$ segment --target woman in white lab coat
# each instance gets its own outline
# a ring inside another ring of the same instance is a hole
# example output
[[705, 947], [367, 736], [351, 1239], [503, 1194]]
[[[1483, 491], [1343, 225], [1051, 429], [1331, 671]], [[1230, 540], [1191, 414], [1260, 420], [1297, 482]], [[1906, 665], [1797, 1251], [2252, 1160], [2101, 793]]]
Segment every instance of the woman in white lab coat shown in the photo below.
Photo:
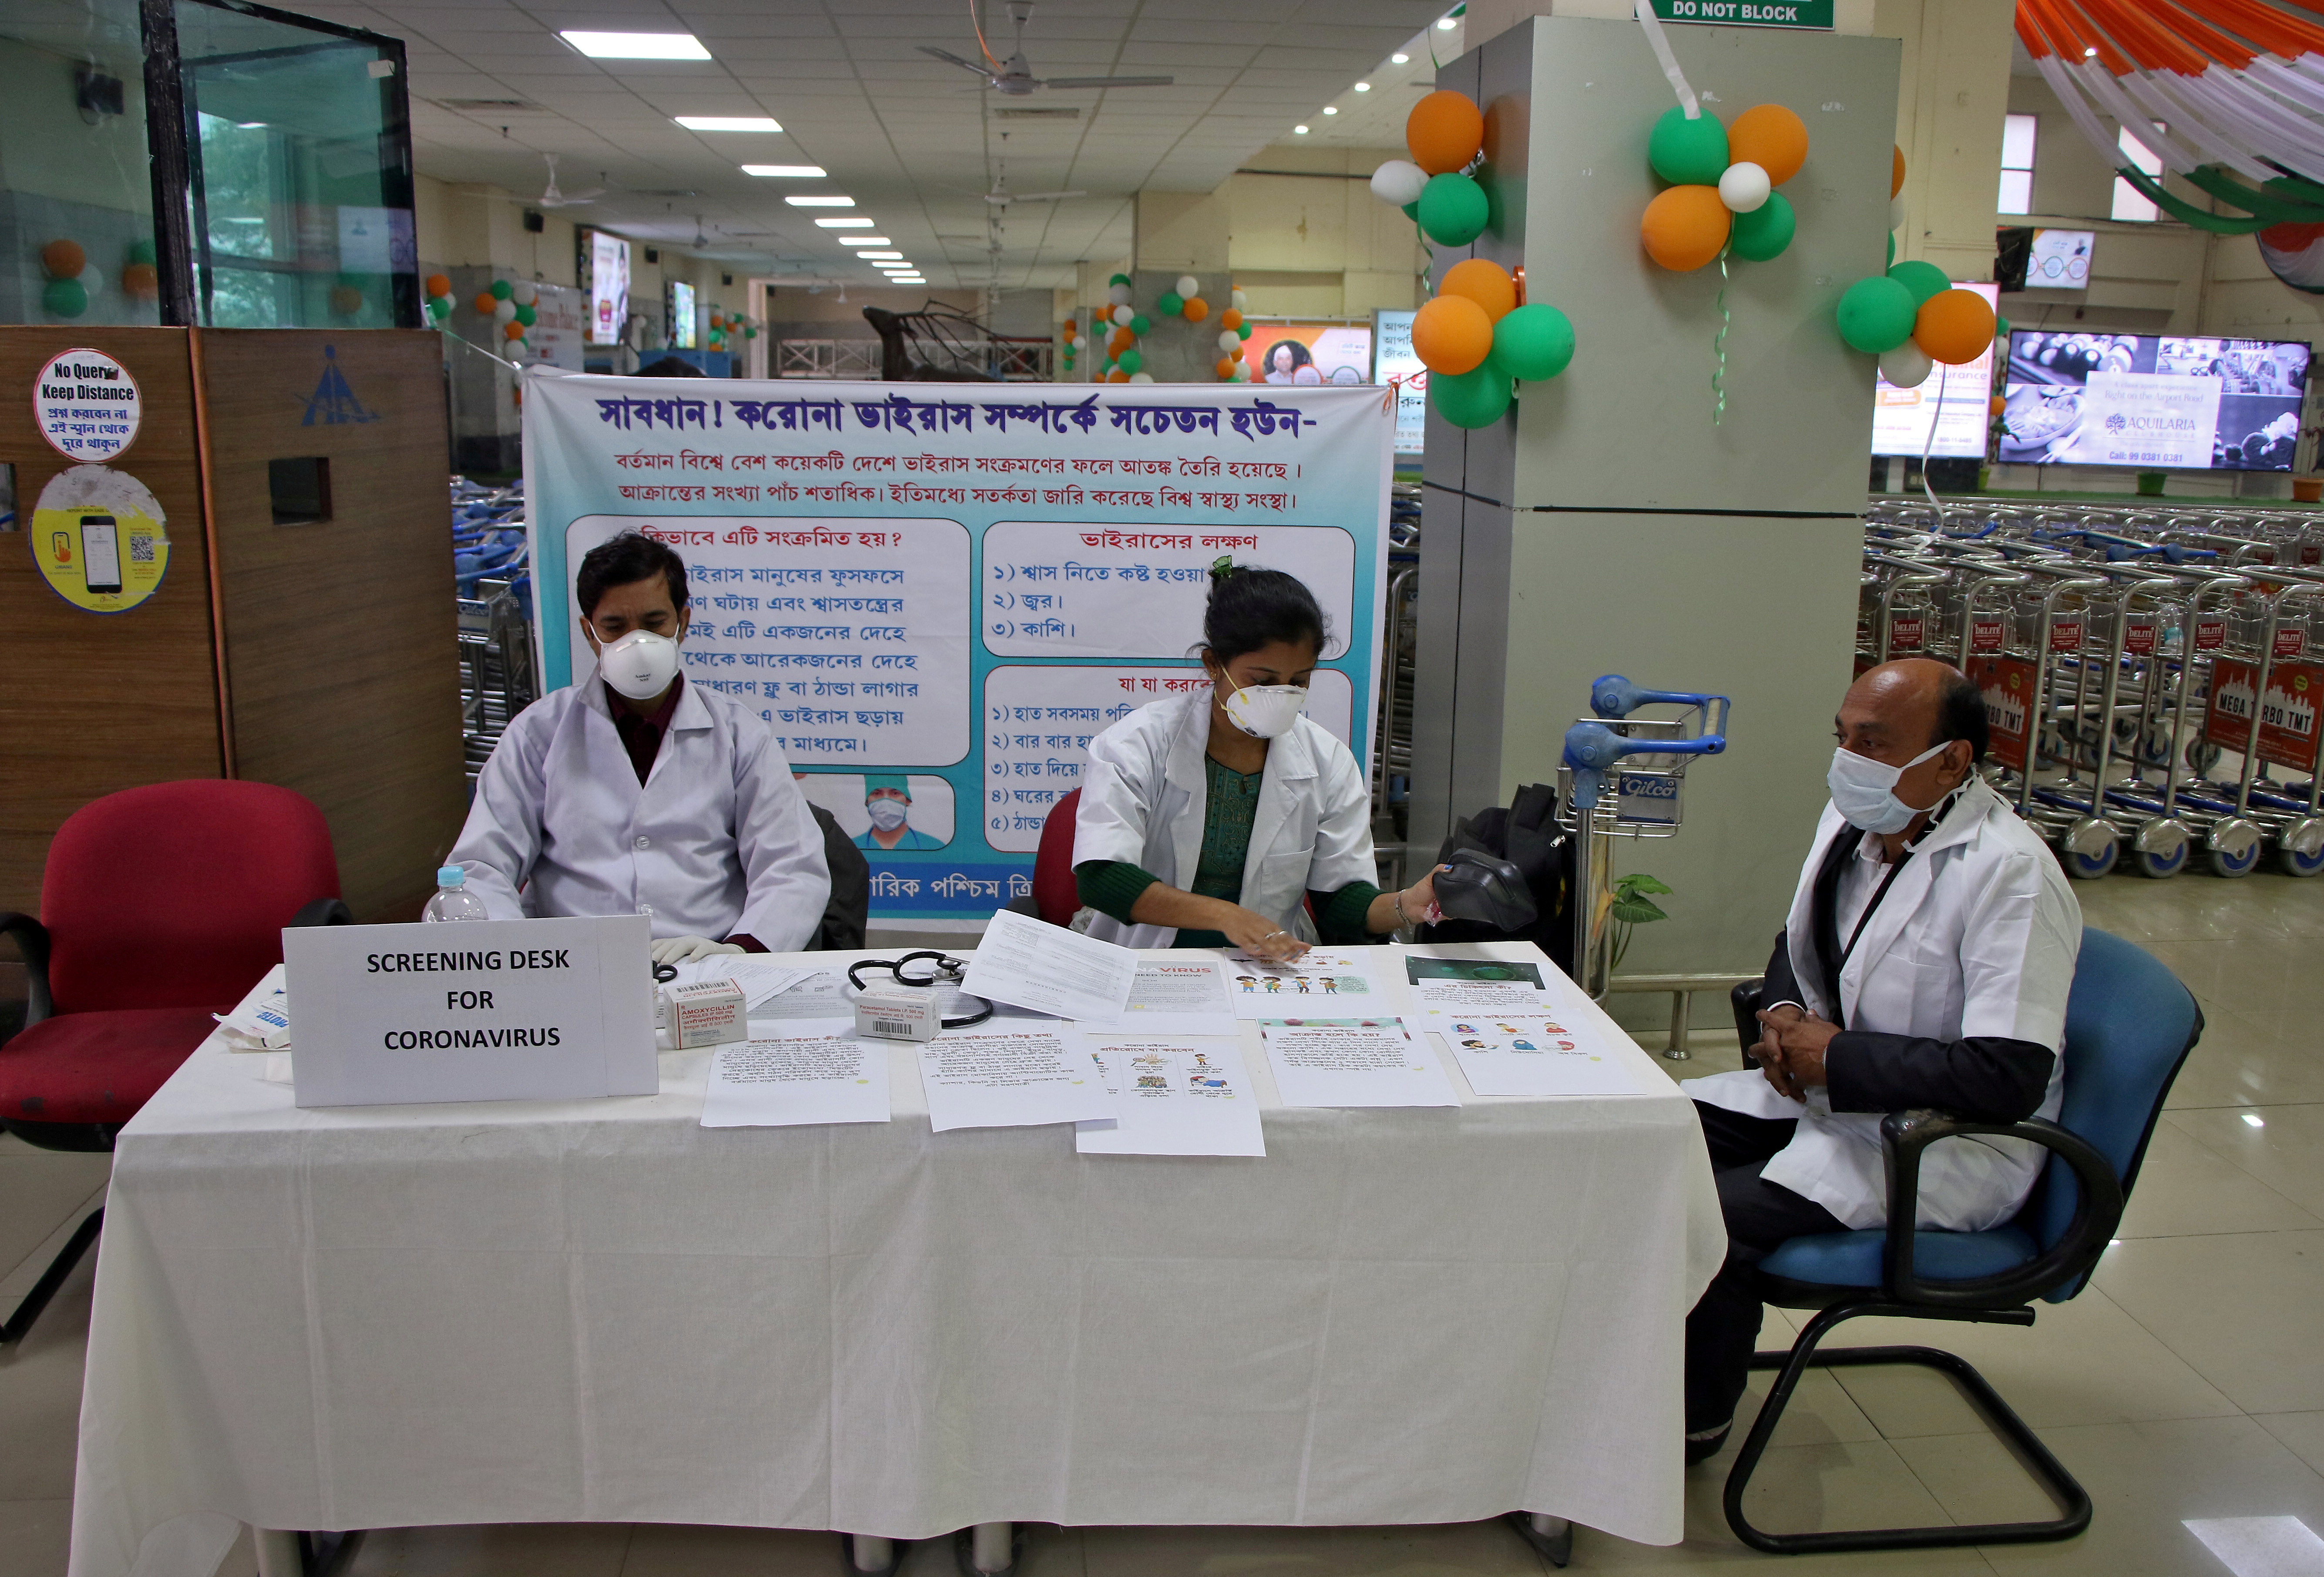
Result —
[[1327, 635], [1323, 617], [1309, 589], [1286, 573], [1223, 564], [1213, 569], [1200, 653], [1210, 687], [1141, 707], [1091, 741], [1079, 805], [1073, 863], [1082, 904], [1098, 912], [1089, 934], [1136, 948], [1232, 945], [1261, 959], [1290, 959], [1316, 941], [1358, 944], [1434, 918], [1433, 872], [1407, 889], [1386, 894], [1377, 888], [1367, 776], [1343, 743], [1301, 713]]

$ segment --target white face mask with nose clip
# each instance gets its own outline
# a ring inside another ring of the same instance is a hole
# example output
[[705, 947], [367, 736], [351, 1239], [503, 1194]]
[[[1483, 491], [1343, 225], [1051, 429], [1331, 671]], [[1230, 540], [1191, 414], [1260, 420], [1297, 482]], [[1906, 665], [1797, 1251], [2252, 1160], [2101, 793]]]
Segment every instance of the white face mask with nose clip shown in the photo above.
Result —
[[677, 641], [646, 630], [634, 630], [601, 647], [598, 657], [598, 670], [607, 684], [625, 697], [637, 701], [648, 700], [666, 690], [678, 675], [680, 659]]
[[1904, 771], [1941, 753], [1950, 742], [1944, 742], [1930, 748], [1902, 766], [1892, 766], [1842, 748], [1836, 748], [1828, 773], [1828, 787], [1833, 806], [1849, 824], [1872, 835], [1901, 832], [1922, 810], [1898, 800], [1892, 790]]
[[1240, 731], [1256, 738], [1271, 739], [1287, 733], [1304, 711], [1310, 692], [1304, 687], [1289, 685], [1236, 687], [1226, 695], [1222, 705], [1230, 721]]

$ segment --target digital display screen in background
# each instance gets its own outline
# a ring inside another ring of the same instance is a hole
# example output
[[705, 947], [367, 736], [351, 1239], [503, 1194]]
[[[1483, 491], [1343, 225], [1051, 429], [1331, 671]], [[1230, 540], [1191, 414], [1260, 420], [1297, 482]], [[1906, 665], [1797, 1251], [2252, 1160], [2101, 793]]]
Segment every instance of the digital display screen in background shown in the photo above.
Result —
[[601, 346], [616, 344], [621, 338], [628, 319], [631, 266], [630, 242], [599, 231], [589, 233], [591, 263], [588, 344]]
[[689, 282], [673, 280], [669, 286], [669, 339], [672, 348], [696, 349], [696, 318], [695, 289]]
[[2292, 470], [2310, 361], [2310, 346], [2295, 341], [2014, 330], [2006, 377], [2004, 424], [1996, 456], [2002, 463], [2116, 466], [2151, 469]]
[[1371, 329], [1367, 326], [1274, 321], [1253, 323], [1251, 337], [1244, 343], [1243, 353], [1252, 383], [1297, 385], [1365, 384], [1371, 382]]
[[[1991, 352], [1972, 363], [1949, 367], [1940, 364], [1918, 387], [1900, 390], [1876, 373], [1876, 404], [1871, 454], [1880, 456], [1981, 458], [1985, 455], [1990, 415]], [[1969, 282], [1957, 287], [1975, 291], [1997, 309], [1999, 286], [1990, 282]], [[1932, 422], [1936, 428], [1933, 444], [1930, 442]]]

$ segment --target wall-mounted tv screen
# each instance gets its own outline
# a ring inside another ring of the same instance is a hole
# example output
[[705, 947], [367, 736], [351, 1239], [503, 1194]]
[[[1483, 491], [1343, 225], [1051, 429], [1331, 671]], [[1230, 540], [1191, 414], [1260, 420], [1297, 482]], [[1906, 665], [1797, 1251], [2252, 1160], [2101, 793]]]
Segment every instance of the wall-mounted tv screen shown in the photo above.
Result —
[[2012, 332], [2001, 434], [1995, 456], [2003, 463], [2109, 466], [2149, 469], [2291, 470], [2293, 465], [2310, 357], [2306, 342], [2017, 329]]
[[631, 244], [626, 239], [596, 231], [586, 232], [588, 241], [590, 309], [587, 343], [600, 346], [618, 343], [627, 327], [631, 275]]
[[668, 289], [669, 343], [674, 349], [696, 349], [696, 314], [695, 288], [687, 281], [670, 281]]

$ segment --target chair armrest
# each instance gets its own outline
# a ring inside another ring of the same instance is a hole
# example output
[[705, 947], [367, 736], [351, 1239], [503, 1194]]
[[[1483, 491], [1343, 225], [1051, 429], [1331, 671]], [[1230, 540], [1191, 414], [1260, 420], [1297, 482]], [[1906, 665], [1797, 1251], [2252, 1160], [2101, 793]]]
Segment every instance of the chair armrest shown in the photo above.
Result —
[[1730, 990], [1730, 1001], [1745, 1068], [1752, 1067], [1751, 1048], [1760, 1040], [1762, 1030], [1755, 1017], [1765, 997], [1766, 980], [1762, 978], [1739, 982]]
[[289, 927], [297, 927], [352, 925], [355, 923], [351, 910], [341, 899], [324, 898], [313, 900], [300, 908], [289, 922]]
[[[2126, 1204], [2123, 1190], [2109, 1160], [2080, 1137], [2050, 1120], [2037, 1118], [2007, 1123], [1981, 1122], [1930, 1110], [1889, 1113], [1881, 1123], [1887, 1193], [1886, 1287], [1896, 1301], [1941, 1307], [1990, 1307], [1997, 1302], [2023, 1303], [2088, 1271], [2106, 1247], [2120, 1220]], [[1966, 1136], [2005, 1136], [2034, 1142], [2066, 1161], [2080, 1185], [2074, 1216], [2057, 1242], [2024, 1265], [1995, 1277], [1933, 1284], [1921, 1283], [1913, 1268], [1919, 1173], [1923, 1151], [1941, 1139]]]
[[26, 968], [29, 983], [25, 1027], [45, 1020], [53, 1011], [48, 975], [51, 944], [45, 927], [33, 917], [16, 911], [0, 911], [0, 935], [14, 939]]

